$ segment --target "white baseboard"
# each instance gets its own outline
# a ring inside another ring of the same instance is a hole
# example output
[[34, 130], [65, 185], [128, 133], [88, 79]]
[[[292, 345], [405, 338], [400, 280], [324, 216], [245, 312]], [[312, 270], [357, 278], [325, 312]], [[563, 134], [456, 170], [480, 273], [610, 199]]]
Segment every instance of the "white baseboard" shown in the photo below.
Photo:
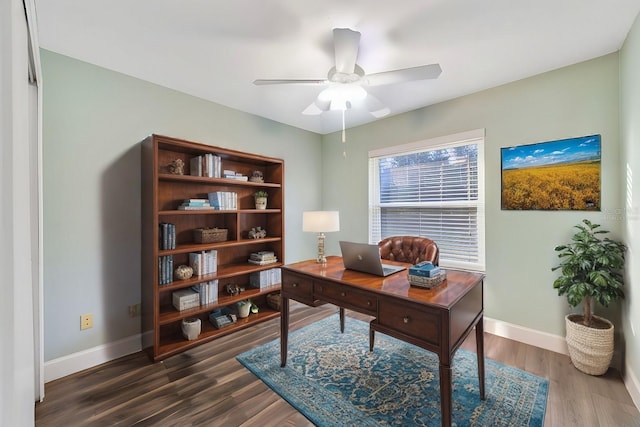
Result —
[[564, 337], [551, 334], [493, 319], [484, 317], [484, 331], [491, 334], [510, 339], [537, 347], [547, 350], [563, 354], [568, 355], [568, 349], [566, 344], [566, 340]]
[[101, 345], [75, 353], [45, 362], [44, 367], [44, 382], [49, 382], [98, 365], [136, 352], [141, 351], [141, 336], [138, 334], [110, 343]]
[[636, 372], [633, 371], [631, 366], [626, 362], [623, 378], [626, 387], [636, 407], [640, 410], [640, 382], [638, 379]]

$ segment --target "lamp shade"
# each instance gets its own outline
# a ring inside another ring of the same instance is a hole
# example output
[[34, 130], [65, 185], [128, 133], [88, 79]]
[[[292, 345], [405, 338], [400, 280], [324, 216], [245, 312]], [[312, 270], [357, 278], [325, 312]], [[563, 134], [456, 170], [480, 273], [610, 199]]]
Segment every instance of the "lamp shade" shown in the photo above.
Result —
[[319, 233], [339, 231], [339, 211], [309, 211], [307, 212], [303, 212], [303, 231], [308, 232], [315, 232]]

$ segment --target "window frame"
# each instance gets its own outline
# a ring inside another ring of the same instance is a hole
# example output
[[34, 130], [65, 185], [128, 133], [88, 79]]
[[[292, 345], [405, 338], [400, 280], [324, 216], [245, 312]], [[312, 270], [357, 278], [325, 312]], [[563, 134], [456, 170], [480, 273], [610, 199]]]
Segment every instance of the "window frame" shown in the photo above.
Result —
[[[485, 129], [479, 129], [394, 146], [371, 150], [368, 154], [369, 160], [369, 197], [368, 228], [369, 243], [376, 243], [383, 238], [389, 236], [381, 236], [380, 215], [380, 207], [413, 207], [417, 205], [428, 208], [444, 208], [467, 207], [476, 208], [477, 262], [471, 262], [449, 259], [441, 253], [440, 260], [440, 265], [445, 268], [452, 268], [484, 272], [486, 267], [485, 262], [485, 178], [484, 151]], [[380, 203], [380, 176], [378, 168], [378, 160], [382, 158], [414, 154], [420, 152], [463, 146], [477, 144], [477, 200], [461, 201], [443, 201], [408, 203], [394, 203], [384, 204]]]

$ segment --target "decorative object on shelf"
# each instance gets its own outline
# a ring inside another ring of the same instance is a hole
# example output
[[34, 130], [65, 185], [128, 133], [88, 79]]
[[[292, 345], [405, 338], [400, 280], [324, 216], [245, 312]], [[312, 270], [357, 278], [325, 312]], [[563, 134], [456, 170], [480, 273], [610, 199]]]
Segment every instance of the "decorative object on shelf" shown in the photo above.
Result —
[[200, 306], [200, 297], [198, 293], [191, 289], [181, 289], [172, 293], [172, 302], [175, 309], [179, 311], [195, 308]]
[[339, 211], [309, 211], [307, 212], [303, 212], [303, 232], [314, 232], [318, 233], [318, 246], [317, 263], [327, 263], [324, 248], [325, 237], [324, 233], [329, 232], [334, 232], [339, 231]]
[[167, 166], [167, 171], [171, 174], [180, 175], [184, 175], [184, 168], [185, 164], [183, 160], [179, 158], [174, 160]]
[[280, 311], [282, 298], [280, 292], [276, 292], [278, 293], [272, 293], [268, 295], [267, 295], [266, 299], [267, 301], [267, 305], [271, 308], [277, 311]]
[[264, 178], [262, 172], [258, 170], [255, 170], [249, 178], [250, 183], [251, 182], [258, 183], [264, 183]]
[[191, 278], [193, 275], [193, 270], [190, 266], [184, 265], [179, 265], [175, 270], [174, 274], [177, 279], [181, 280], [185, 280]]
[[256, 239], [265, 238], [267, 235], [267, 231], [259, 226], [257, 227], [253, 227], [248, 233], [248, 237], [252, 239]]
[[223, 314], [221, 310], [213, 311], [209, 316], [210, 321], [214, 326], [215, 328], [219, 329], [235, 324], [237, 321], [237, 316], [234, 314]]
[[609, 232], [597, 229], [601, 226], [584, 219], [583, 224], [573, 226], [579, 230], [572, 237], [572, 242], [554, 248], [562, 262], [551, 271], [560, 269], [561, 275], [554, 281], [553, 286], [560, 296], [566, 294], [569, 305], [573, 307], [583, 303], [583, 314], [570, 314], [565, 317], [566, 331], [566, 340], [571, 360], [575, 367], [585, 373], [592, 375], [601, 375], [607, 372], [614, 352], [614, 327], [611, 322], [592, 313], [594, 300], [606, 307], [611, 302], [624, 297], [622, 268], [624, 268], [626, 245], [605, 237], [599, 238], [598, 234], [603, 235]]
[[226, 285], [226, 290], [229, 295], [233, 296], [238, 295], [241, 291], [242, 289], [236, 284], [230, 283]]
[[240, 301], [236, 303], [236, 305], [238, 313], [238, 317], [241, 318], [245, 318], [249, 316], [252, 304], [251, 304], [250, 300], [243, 300], [245, 301]]
[[222, 242], [227, 240], [228, 232], [229, 230], [215, 227], [213, 228], [197, 228], [193, 230], [195, 243], [209, 243]]
[[197, 339], [201, 331], [201, 320], [198, 318], [187, 318], [182, 320], [181, 328], [183, 336], [188, 340], [193, 340]]
[[266, 209], [267, 205], [267, 201], [268, 193], [265, 191], [261, 190], [254, 193], [255, 203], [255, 208], [263, 210]]

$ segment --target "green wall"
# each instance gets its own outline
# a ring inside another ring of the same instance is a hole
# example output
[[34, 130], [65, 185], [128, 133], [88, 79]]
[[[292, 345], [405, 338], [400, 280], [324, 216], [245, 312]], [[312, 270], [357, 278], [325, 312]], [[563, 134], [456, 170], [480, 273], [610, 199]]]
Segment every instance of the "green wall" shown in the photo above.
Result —
[[[638, 23], [622, 54], [622, 67], [617, 53], [347, 130], [346, 160], [339, 133], [321, 136], [263, 119], [47, 51], [42, 51], [44, 82], [44, 230], [45, 360], [50, 360], [129, 337], [140, 332], [139, 319], [128, 318], [127, 307], [140, 301], [140, 272], [139, 141], [152, 132], [284, 158], [286, 163], [286, 261], [291, 262], [315, 256], [315, 237], [301, 232], [301, 211], [321, 208], [341, 210], [341, 231], [327, 235], [328, 253], [338, 253], [338, 240], [367, 240], [367, 152], [373, 149], [481, 128], [486, 130], [486, 260], [485, 313], [488, 317], [555, 335], [564, 336], [564, 315], [570, 311], [565, 299], [558, 297], [551, 284], [555, 276], [549, 269], [558, 262], [553, 247], [570, 239], [573, 226], [585, 218], [602, 224], [617, 237], [638, 237], [637, 219], [623, 221], [624, 203], [621, 151], [636, 168], [640, 161], [630, 142], [640, 134], [631, 117], [639, 117], [638, 74]], [[602, 134], [602, 212], [517, 212], [500, 210], [500, 147], [592, 134]], [[630, 312], [638, 312], [627, 299], [623, 308], [628, 317], [622, 319], [617, 304], [602, 312], [625, 331], [629, 355], [638, 361], [638, 339], [632, 336]], [[79, 315], [94, 312], [94, 329], [79, 332]], [[620, 100], [619, 73], [623, 76], [623, 85], [636, 95]], [[640, 272], [630, 271], [637, 283]], [[623, 116], [622, 135], [619, 120]]]
[[[320, 209], [321, 183], [321, 136], [228, 108], [57, 54], [42, 49], [43, 87], [44, 299], [45, 357], [47, 361], [101, 345], [111, 343], [140, 333], [140, 318], [128, 317], [128, 306], [140, 302], [140, 142], [149, 134], [156, 133], [285, 159], [286, 225], [285, 260], [294, 261], [315, 256], [315, 236], [301, 234], [302, 210]], [[80, 331], [79, 319], [83, 313], [94, 313], [94, 329]]]
[[[367, 155], [369, 150], [481, 128], [485, 128], [486, 247], [485, 316], [495, 319], [564, 337], [564, 315], [570, 310], [564, 298], [559, 298], [552, 286], [555, 274], [549, 270], [558, 262], [554, 247], [570, 239], [573, 226], [585, 218], [602, 224], [619, 237], [623, 227], [616, 213], [623, 207], [619, 190], [620, 182], [619, 136], [618, 57], [616, 53], [467, 96], [382, 120], [347, 131], [347, 159], [343, 159], [339, 133], [325, 136], [323, 147], [324, 171], [324, 205], [350, 214], [342, 216], [340, 238], [365, 241], [367, 237], [368, 192], [367, 179]], [[602, 212], [501, 211], [500, 206], [500, 147], [580, 136], [602, 134]], [[612, 306], [608, 317], [619, 325], [618, 311]], [[339, 239], [329, 238], [330, 250], [336, 251], [335, 242]]]
[[[625, 366], [634, 371], [630, 372], [635, 378], [637, 392], [640, 392], [640, 314], [640, 118], [640, 50], [640, 14], [634, 24], [620, 53], [621, 99], [621, 117], [620, 121], [622, 149], [622, 160], [620, 164], [621, 197], [625, 204], [625, 239], [629, 247], [626, 274], [627, 279], [626, 296], [623, 306], [623, 328], [625, 348]], [[640, 396], [636, 395], [636, 404], [640, 406]]]

